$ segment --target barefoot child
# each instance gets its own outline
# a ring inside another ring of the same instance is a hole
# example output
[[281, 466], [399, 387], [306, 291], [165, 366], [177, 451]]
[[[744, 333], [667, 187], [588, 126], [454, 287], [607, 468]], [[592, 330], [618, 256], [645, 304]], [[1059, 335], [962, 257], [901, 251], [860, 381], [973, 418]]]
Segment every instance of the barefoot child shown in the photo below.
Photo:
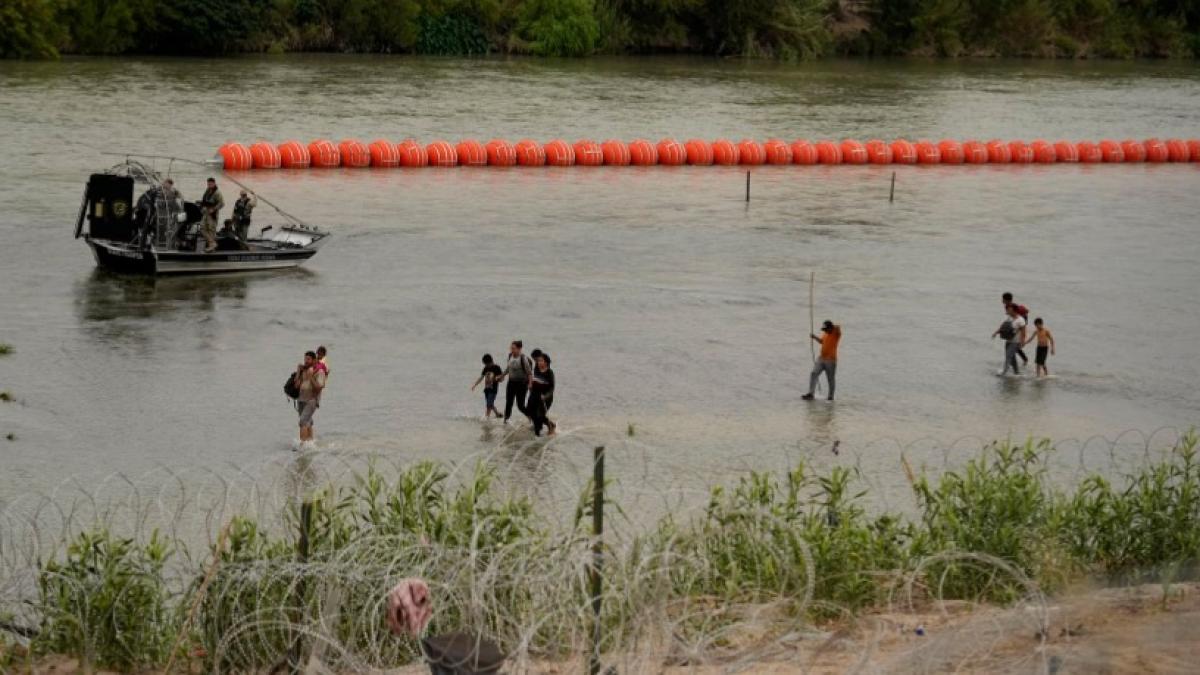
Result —
[[1039, 317], [1034, 320], [1034, 333], [1029, 339], [1025, 341], [1024, 346], [1037, 339], [1037, 346], [1035, 360], [1037, 376], [1040, 377], [1048, 376], [1048, 370], [1046, 366], [1047, 353], [1051, 354], [1055, 354], [1055, 342], [1052, 334], [1044, 325], [1043, 319]]
[[503, 371], [493, 360], [491, 354], [485, 354], [482, 358], [483, 368], [479, 377], [471, 387], [471, 391], [475, 390], [482, 381], [484, 383], [485, 411], [485, 418], [494, 414], [497, 418], [502, 416], [495, 408], [495, 400], [498, 390], [498, 383]]

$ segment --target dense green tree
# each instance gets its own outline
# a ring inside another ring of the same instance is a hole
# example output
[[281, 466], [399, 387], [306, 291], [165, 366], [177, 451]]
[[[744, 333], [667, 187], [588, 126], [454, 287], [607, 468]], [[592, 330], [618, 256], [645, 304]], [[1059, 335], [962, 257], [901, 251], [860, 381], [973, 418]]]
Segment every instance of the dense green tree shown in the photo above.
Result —
[[518, 34], [528, 45], [531, 52], [538, 55], [561, 56], [582, 56], [590, 54], [595, 50], [599, 36], [599, 28], [594, 14], [592, 0], [527, 0], [522, 4], [517, 24]]
[[44, 0], [3, 0], [0, 4], [0, 57], [5, 58], [32, 59], [57, 58], [58, 54], [55, 44], [60, 36], [60, 31], [54, 17], [53, 8]]
[[70, 51], [86, 54], [119, 54], [138, 47], [138, 28], [153, 21], [154, 3], [147, 0], [72, 0], [62, 3], [58, 18], [68, 34]]
[[148, 31], [149, 37], [148, 51], [178, 54], [212, 55], [230, 53], [243, 50], [247, 39], [257, 31], [266, 5], [266, 0], [172, 0], [157, 5], [154, 30]]

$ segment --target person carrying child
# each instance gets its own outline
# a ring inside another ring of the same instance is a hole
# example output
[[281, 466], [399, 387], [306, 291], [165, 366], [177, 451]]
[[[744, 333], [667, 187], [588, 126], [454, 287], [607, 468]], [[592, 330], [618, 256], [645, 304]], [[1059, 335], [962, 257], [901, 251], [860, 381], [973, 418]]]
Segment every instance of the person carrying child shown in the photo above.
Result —
[[484, 354], [482, 358], [483, 367], [480, 375], [471, 388], [472, 392], [483, 382], [484, 386], [483, 392], [485, 400], [485, 418], [494, 415], [498, 418], [502, 417], [501, 413], [495, 408], [495, 401], [498, 391], [499, 381], [504, 371], [496, 364], [490, 354]]
[[1035, 357], [1036, 371], [1038, 377], [1048, 377], [1048, 369], [1046, 365], [1047, 355], [1055, 353], [1055, 344], [1053, 334], [1045, 327], [1042, 317], [1037, 317], [1034, 321], [1034, 334], [1022, 344], [1026, 345], [1036, 340], [1037, 344]]

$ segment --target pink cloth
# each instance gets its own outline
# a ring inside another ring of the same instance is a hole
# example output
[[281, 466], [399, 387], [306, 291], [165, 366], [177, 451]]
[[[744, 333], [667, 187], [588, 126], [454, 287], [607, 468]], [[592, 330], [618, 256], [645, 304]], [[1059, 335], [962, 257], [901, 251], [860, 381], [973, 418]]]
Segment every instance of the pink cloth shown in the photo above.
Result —
[[417, 639], [424, 630], [432, 615], [432, 608], [429, 588], [423, 580], [418, 578], [407, 578], [401, 580], [387, 595], [387, 619], [390, 630], [397, 635], [408, 635]]

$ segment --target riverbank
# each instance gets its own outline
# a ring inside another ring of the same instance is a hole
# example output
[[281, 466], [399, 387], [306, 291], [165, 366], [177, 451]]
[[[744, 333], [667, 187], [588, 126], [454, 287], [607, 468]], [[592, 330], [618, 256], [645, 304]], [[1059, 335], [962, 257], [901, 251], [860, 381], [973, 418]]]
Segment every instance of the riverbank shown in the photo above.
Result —
[[[1044, 641], [1078, 632], [1072, 613], [1054, 614], [1081, 584], [1159, 583], [1166, 607], [1178, 598], [1171, 585], [1194, 578], [1200, 551], [1200, 463], [1192, 434], [1123, 480], [1094, 476], [1060, 487], [1050, 477], [1051, 443], [990, 444], [961, 469], [933, 475], [906, 469], [918, 512], [912, 516], [870, 504], [869, 488], [849, 466], [817, 471], [802, 463], [782, 472], [751, 472], [712, 487], [707, 504], [700, 510], [669, 513], [651, 523], [629, 517], [616, 500], [606, 504], [600, 623], [606, 658], [687, 664], [773, 661], [802, 641], [811, 660], [855, 655], [854, 640], [891, 646], [895, 659], [920, 656], [913, 640], [938, 644], [937, 658], [1045, 658]], [[330, 669], [357, 671], [391, 668], [416, 658], [413, 645], [385, 634], [380, 618], [383, 594], [401, 576], [425, 577], [433, 590], [434, 618], [429, 631], [476, 630], [495, 638], [513, 658], [532, 663], [560, 663], [588, 650], [592, 626], [592, 500], [586, 483], [573, 515], [543, 513], [527, 497], [503, 490], [486, 464], [452, 478], [448, 468], [424, 462], [390, 476], [374, 468], [339, 485], [310, 489], [277, 518], [228, 513], [224, 501], [178, 507], [187, 522], [207, 522], [210, 545], [197, 546], [176, 529], [148, 525], [169, 503], [130, 496], [92, 513], [70, 507], [78, 522], [52, 523], [53, 508], [21, 527], [5, 528], [3, 551], [26, 551], [24, 563], [5, 567], [5, 643], [19, 642], [32, 659], [61, 653], [115, 670], [162, 668], [176, 648], [223, 672], [269, 669], [299, 640]], [[79, 532], [57, 542], [49, 553], [31, 547], [27, 534], [59, 529]], [[132, 522], [142, 525], [141, 535], [125, 536]], [[973, 611], [949, 622], [962, 607]]]
[[266, 5], [245, 0], [211, 0], [163, 4], [131, 0], [116, 0], [98, 5], [90, 0], [20, 0], [15, 12], [0, 24], [0, 55], [11, 58], [52, 58], [61, 53], [102, 54], [145, 53], [202, 54], [303, 51], [460, 55], [523, 53], [547, 56], [585, 56], [593, 54], [685, 53], [794, 61], [833, 55], [986, 55], [1073, 58], [1193, 57], [1200, 49], [1200, 10], [1182, 6], [1097, 0], [1083, 4], [1066, 0], [1028, 0], [1019, 3], [858, 0], [781, 0], [753, 3], [586, 0], [526, 0], [504, 4], [491, 0], [411, 1], [360, 0], [340, 3], [302, 2]]

